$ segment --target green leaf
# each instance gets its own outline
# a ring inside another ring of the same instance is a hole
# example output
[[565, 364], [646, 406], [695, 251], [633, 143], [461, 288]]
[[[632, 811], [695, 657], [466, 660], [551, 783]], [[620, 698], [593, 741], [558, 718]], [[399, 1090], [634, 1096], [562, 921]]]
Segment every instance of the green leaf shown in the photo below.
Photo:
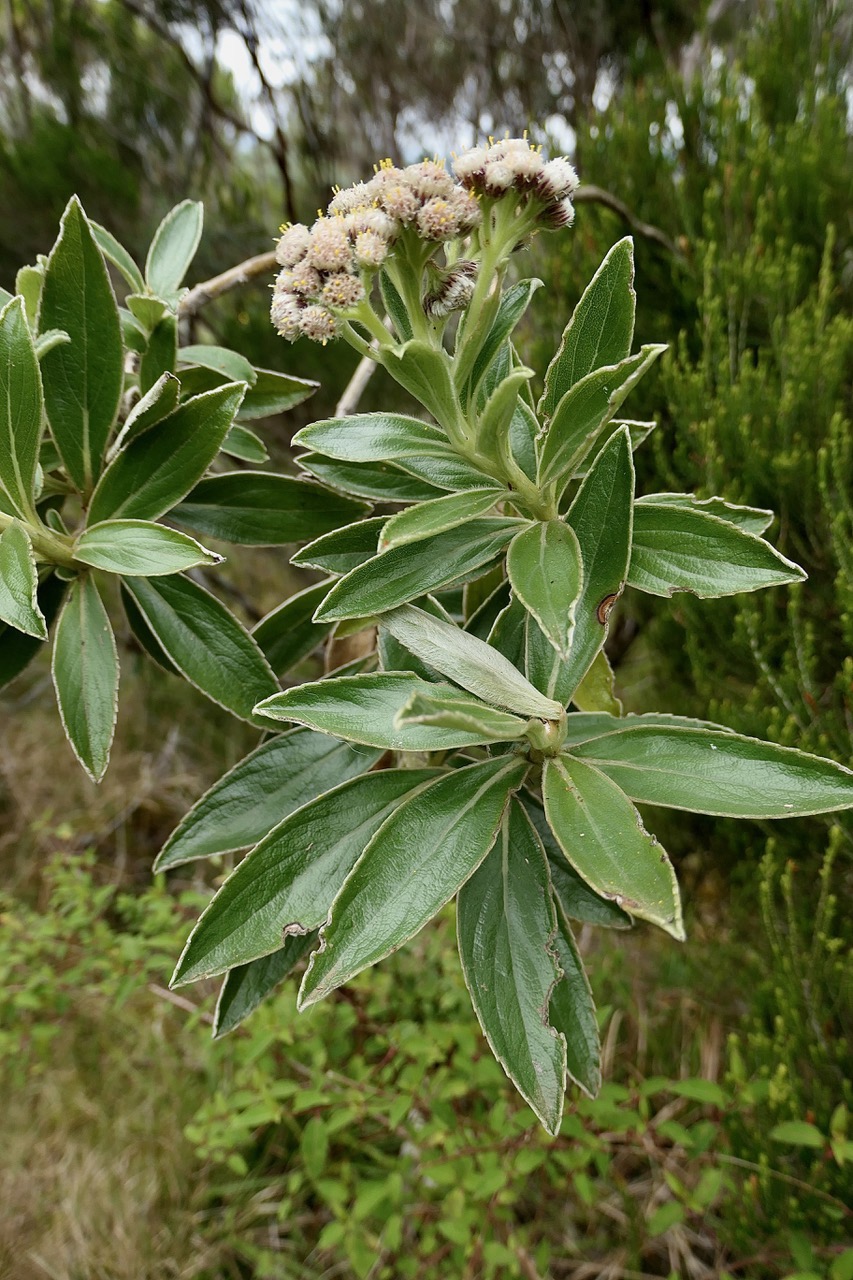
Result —
[[476, 571], [493, 561], [522, 525], [521, 521], [509, 518], [477, 518], [463, 525], [417, 542], [391, 548], [354, 569], [337, 583], [316, 615], [318, 620], [336, 620], [369, 616], [387, 611], [447, 584], [475, 575]]
[[526, 656], [528, 676], [539, 688], [565, 705], [572, 696], [603, 646], [608, 630], [610, 612], [625, 584], [631, 552], [632, 511], [634, 488], [634, 469], [627, 431], [622, 427], [607, 443], [598, 454], [566, 517], [566, 522], [575, 532], [580, 548], [583, 571], [582, 589], [575, 608], [575, 623], [569, 657], [563, 662], [532, 625], [528, 625]]
[[[495, 741], [494, 737], [470, 721], [471, 700], [453, 686], [428, 682], [409, 672], [375, 672], [315, 681], [289, 689], [268, 699], [256, 708], [256, 714], [279, 721], [297, 722], [350, 741], [389, 750], [414, 751], [442, 750]], [[401, 716], [415, 695], [442, 699], [447, 713], [454, 705], [459, 709], [463, 727], [404, 721]]]
[[178, 669], [168, 658], [123, 582], [120, 587], [120, 596], [128, 624], [134, 638], [142, 650], [165, 671], [180, 678], [181, 674]]
[[148, 338], [148, 332], [127, 307], [119, 306], [119, 316], [122, 339], [126, 348], [141, 355], [146, 349]]
[[202, 480], [170, 514], [175, 521], [205, 535], [242, 545], [275, 545], [315, 538], [363, 514], [366, 506], [331, 490], [301, 479], [258, 471], [243, 470], [215, 475]]
[[512, 418], [509, 430], [509, 441], [511, 455], [528, 479], [535, 482], [537, 473], [537, 462], [536, 443], [540, 430], [540, 425], [533, 411], [524, 400], [520, 399]]
[[291, 557], [291, 564], [301, 567], [309, 567], [341, 576], [376, 555], [379, 534], [387, 519], [383, 516], [361, 520], [323, 535], [299, 550]]
[[130, 254], [110, 232], [97, 222], [90, 220], [89, 225], [93, 236], [103, 256], [117, 268], [133, 293], [144, 293], [145, 284], [142, 274]]
[[15, 629], [42, 641], [47, 638], [47, 628], [45, 619], [38, 604], [38, 577], [34, 552], [28, 534], [21, 524], [15, 521], [0, 535], [0, 620]]
[[519, 403], [519, 392], [533, 375], [533, 370], [522, 366], [513, 370], [496, 387], [481, 410], [477, 426], [477, 450], [487, 458], [498, 459], [507, 455], [510, 426]]
[[505, 1072], [549, 1133], [556, 1136], [560, 1128], [566, 1084], [566, 1042], [542, 1016], [560, 974], [552, 944], [557, 927], [545, 857], [540, 843], [520, 803], [511, 800], [493, 848], [459, 892], [457, 907], [457, 935], [463, 972], [477, 1017], [488, 1043]]
[[157, 229], [148, 252], [145, 269], [146, 284], [152, 293], [170, 299], [176, 295], [198, 248], [203, 228], [203, 204], [185, 199], [173, 208], [164, 218]]
[[249, 387], [253, 386], [257, 376], [252, 365], [244, 356], [230, 349], [208, 344], [193, 344], [178, 349], [178, 365], [189, 366], [196, 365], [222, 375], [226, 382], [246, 382]]
[[569, 924], [561, 907], [558, 894], [556, 907], [557, 929], [552, 944], [562, 976], [552, 991], [548, 1007], [549, 1024], [564, 1037], [567, 1049], [566, 1064], [569, 1078], [591, 1097], [595, 1097], [601, 1086], [601, 1051], [595, 1007], [589, 982]]
[[16, 296], [0, 286], [0, 309], [5, 308], [13, 299]]
[[107, 467], [94, 493], [89, 510], [89, 520], [94, 524], [106, 519], [129, 518], [155, 519], [166, 513], [192, 489], [218, 452], [244, 394], [243, 384], [230, 384], [186, 401], [165, 418], [128, 442]]
[[459, 769], [439, 778], [399, 805], [371, 840], [332, 904], [329, 924], [322, 930], [320, 951], [314, 952], [299, 993], [299, 1008], [306, 1008], [407, 942], [453, 897], [489, 852], [510, 794], [520, 786], [528, 766], [518, 759], [499, 758]]
[[220, 1038], [240, 1025], [273, 991], [293, 970], [299, 962], [316, 943], [316, 932], [301, 936], [295, 935], [288, 938], [283, 947], [272, 953], [231, 969], [225, 976], [216, 1005], [213, 1028], [213, 1039]]
[[296, 809], [351, 778], [366, 772], [379, 758], [381, 752], [363, 747], [356, 748], [303, 727], [271, 738], [237, 764], [208, 790], [185, 815], [158, 855], [153, 870], [159, 872], [193, 860], [236, 851], [254, 845]]
[[379, 273], [379, 281], [381, 297], [387, 314], [392, 319], [398, 338], [404, 342], [411, 340], [413, 336], [413, 332], [410, 319], [404, 303], [400, 294], [387, 272], [383, 269]]
[[14, 297], [0, 312], [0, 485], [15, 509], [22, 516], [31, 517], [33, 513], [35, 479], [42, 431], [43, 399], [40, 371], [22, 299]]
[[634, 274], [633, 240], [626, 236], [610, 249], [581, 298], [563, 335], [560, 346], [546, 373], [544, 392], [538, 408], [542, 416], [550, 418], [566, 392], [588, 375], [601, 367], [618, 365], [629, 356], [633, 337], [636, 297], [633, 286]]
[[323, 641], [333, 625], [314, 623], [312, 619], [316, 609], [325, 596], [331, 584], [331, 579], [312, 585], [293, 595], [259, 621], [252, 630], [252, 634], [277, 676], [282, 676], [311, 653]]
[[803, 1121], [789, 1121], [778, 1124], [771, 1129], [768, 1136], [771, 1140], [791, 1145], [816, 1149], [822, 1149], [826, 1146], [827, 1140], [821, 1131], [813, 1124]]
[[558, 519], [538, 521], [516, 535], [508, 549], [506, 566], [509, 580], [513, 590], [528, 612], [532, 614], [559, 655], [567, 657], [575, 624], [575, 606], [581, 591], [583, 576], [580, 545], [573, 529]]
[[379, 544], [380, 550], [419, 540], [456, 527], [488, 512], [499, 502], [512, 497], [506, 489], [496, 487], [460, 493], [448, 494], [408, 508], [396, 514], [386, 521], [380, 535]]
[[654, 836], [647, 834], [639, 814], [624, 793], [606, 776], [584, 761], [569, 756], [546, 759], [543, 772], [543, 798], [549, 825], [570, 863], [598, 894], [613, 901], [635, 916], [653, 922], [679, 940], [684, 938], [677, 884], [670, 860]]
[[644, 726], [698, 729], [710, 729], [718, 732], [733, 733], [734, 731], [711, 722], [665, 713], [630, 714], [618, 717], [612, 714], [600, 712], [572, 713], [568, 718], [566, 749], [629, 727]]
[[382, 363], [392, 377], [421, 403], [439, 423], [455, 420], [458, 408], [450, 371], [451, 367], [450, 360], [446, 353], [419, 339], [409, 341], [399, 348], [379, 349], [375, 358]]
[[150, 333], [145, 350], [141, 355], [139, 373], [139, 390], [144, 394], [166, 373], [175, 373], [177, 368], [178, 334], [177, 320], [175, 316], [167, 313], [159, 320]]
[[300, 378], [261, 368], [254, 368], [255, 378], [254, 383], [249, 389], [241, 406], [238, 417], [240, 421], [250, 421], [282, 414], [307, 399], [319, 387], [317, 382]]
[[140, 325], [146, 338], [145, 344], [142, 349], [143, 353], [147, 347], [147, 339], [168, 310], [168, 304], [165, 299], [146, 294], [129, 294], [125, 299], [129, 312]]
[[130, 411], [111, 451], [113, 454], [126, 445], [130, 440], [146, 431], [171, 414], [176, 410], [181, 392], [181, 383], [172, 373], [166, 372], [140, 398]]
[[16, 274], [14, 291], [15, 295], [23, 297], [25, 305], [25, 312], [29, 325], [34, 332], [38, 332], [37, 318], [45, 272], [45, 268], [41, 260], [37, 265], [26, 265], [20, 268]]
[[458, 456], [449, 456], [414, 457], [410, 456], [399, 460], [397, 466], [403, 471], [431, 486], [436, 490], [446, 490], [457, 492], [480, 488], [493, 488], [497, 483], [504, 483], [481, 471]]
[[301, 467], [317, 478], [333, 487], [355, 496], [383, 502], [420, 502], [440, 495], [441, 490], [435, 485], [419, 479], [391, 463], [352, 463], [329, 459], [312, 453], [300, 456], [298, 462]]
[[775, 518], [773, 511], [734, 504], [720, 497], [701, 499], [692, 494], [684, 493], [657, 493], [640, 496], [637, 500], [639, 505], [671, 506], [704, 512], [735, 525], [747, 532], [758, 535], [763, 534]]
[[635, 507], [632, 550], [628, 584], [653, 595], [670, 596], [678, 590], [689, 591], [701, 598], [713, 598], [805, 580], [806, 574], [763, 539], [709, 513], [684, 507], [638, 503]]
[[454, 690], [454, 697], [448, 698], [440, 692], [426, 695], [420, 692], [414, 694], [398, 713], [397, 724], [401, 726], [416, 725], [431, 725], [441, 728], [455, 729], [480, 735], [471, 742], [479, 741], [485, 744], [504, 741], [513, 741], [523, 737], [528, 724], [524, 719], [496, 709], [474, 698], [463, 699]]
[[[24, 670], [40, 651], [44, 642], [0, 622], [0, 690], [11, 682]], [[37, 600], [38, 607], [45, 619], [46, 624], [49, 628], [57, 614], [68, 584], [52, 573], [39, 586]]]
[[410, 605], [384, 616], [381, 621], [396, 639], [429, 666], [447, 676], [482, 700], [496, 706], [505, 707], [521, 716], [551, 719], [561, 716], [561, 705], [541, 695], [502, 654], [470, 633]]
[[269, 461], [269, 454], [263, 441], [255, 432], [239, 424], [235, 424], [229, 430], [221, 447], [221, 451], [229, 456], [256, 466], [261, 465]]
[[277, 950], [288, 936], [310, 932], [326, 922], [334, 897], [371, 838], [409, 793], [434, 780], [438, 771], [397, 769], [367, 774], [348, 781], [291, 813], [246, 856], [215, 896], [198, 921], [179, 960], [172, 979], [172, 986], [198, 981]]
[[689, 1078], [672, 1083], [669, 1087], [669, 1091], [678, 1096], [720, 1108], [725, 1108], [730, 1104], [731, 1099], [724, 1089], [716, 1082], [700, 1078]]
[[487, 370], [523, 316], [536, 290], [543, 285], [543, 280], [532, 278], [521, 281], [503, 293], [493, 325], [475, 360], [463, 397], [464, 403], [469, 403], [473, 398]]
[[127, 579], [125, 585], [166, 656], [191, 684], [213, 701], [244, 720], [255, 722], [253, 711], [255, 704], [279, 689], [274, 676], [260, 649], [234, 616], [211, 594], [187, 578], [176, 575], [156, 579], [140, 578]]
[[667, 347], [660, 345], [649, 345], [641, 348], [640, 352], [616, 365], [601, 369], [589, 374], [566, 393], [557, 405], [540, 449], [539, 482], [563, 486], [576, 471], [595, 444], [600, 433], [632, 389]]
[[526, 792], [521, 792], [521, 800], [544, 848], [548, 860], [552, 886], [557, 901], [569, 919], [596, 926], [620, 929], [626, 929], [632, 926], [632, 918], [612, 901], [597, 894], [577, 873], [567, 860], [548, 824], [541, 802]]
[[318, 421], [300, 430], [293, 438], [294, 444], [334, 459], [353, 462], [372, 462], [391, 461], [404, 457], [442, 454], [453, 455], [445, 434], [437, 428], [417, 419], [397, 414], [376, 412]]
[[70, 343], [70, 336], [62, 330], [56, 329], [50, 329], [39, 335], [34, 341], [36, 355], [39, 362], [50, 351], [56, 347]]
[[76, 756], [93, 781], [99, 782], [107, 769], [116, 720], [119, 677], [119, 668], [115, 641], [107, 613], [91, 576], [87, 574], [76, 579], [71, 585], [56, 628], [52, 664], [53, 679], [63, 728]]
[[720, 727], [698, 728], [634, 723], [629, 719], [613, 722], [613, 731], [577, 745], [574, 750], [615, 781], [635, 801], [721, 816], [760, 818], [780, 818], [822, 813], [853, 806], [853, 772], [840, 764], [790, 748], [745, 737]]
[[195, 566], [221, 564], [223, 557], [206, 549], [188, 535], [155, 523], [139, 520], [109, 520], [87, 527], [76, 540], [72, 553], [75, 559], [90, 566], [121, 575], [150, 577], [177, 573]]
[[64, 329], [72, 342], [53, 348], [42, 360], [45, 403], [52, 433], [72, 481], [83, 493], [89, 493], [99, 473], [109, 434], [118, 410], [123, 383], [123, 351], [117, 306], [103, 258], [78, 200], [73, 196], [62, 217], [60, 234], [47, 263], [39, 310], [39, 330]]
[[615, 677], [606, 654], [602, 648], [598, 653], [586, 674], [572, 694], [572, 703], [582, 712], [601, 712], [614, 716], [622, 716], [623, 706], [615, 691]]

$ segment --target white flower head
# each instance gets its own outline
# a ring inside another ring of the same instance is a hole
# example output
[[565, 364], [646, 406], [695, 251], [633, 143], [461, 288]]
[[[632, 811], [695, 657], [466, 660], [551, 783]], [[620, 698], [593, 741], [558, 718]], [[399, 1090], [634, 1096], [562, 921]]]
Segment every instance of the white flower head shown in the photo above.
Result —
[[300, 223], [296, 223], [286, 228], [276, 246], [276, 260], [282, 267], [290, 267], [294, 265], [304, 256], [310, 242], [310, 233], [307, 227]]
[[455, 185], [452, 177], [441, 162], [425, 160], [420, 163], [408, 166], [404, 171], [409, 185], [416, 195], [422, 200], [438, 197], [446, 198], [452, 194]]
[[453, 170], [457, 178], [467, 186], [478, 178], [482, 179], [483, 172], [488, 156], [487, 148], [479, 147], [471, 147], [456, 156], [453, 162]]
[[556, 157], [545, 164], [542, 170], [542, 178], [540, 186], [542, 193], [554, 199], [560, 200], [573, 195], [579, 184], [577, 173], [566, 157]]
[[319, 218], [311, 230], [310, 242], [306, 256], [309, 264], [319, 270], [332, 271], [348, 270], [352, 264], [352, 253], [347, 229], [343, 217], [335, 216], [330, 218]]
[[371, 230], [367, 230], [358, 234], [355, 239], [354, 252], [356, 261], [360, 266], [370, 269], [378, 268], [386, 259], [389, 249], [389, 244], [386, 238]]
[[293, 294], [277, 290], [273, 296], [270, 315], [273, 325], [281, 336], [292, 342], [301, 336], [300, 316], [302, 309], [298, 300]]
[[365, 296], [365, 290], [358, 276], [343, 272], [330, 275], [323, 286], [321, 294], [321, 300], [326, 306], [342, 310], [346, 310], [358, 304]]
[[313, 297], [319, 292], [321, 285], [321, 278], [319, 272], [313, 267], [309, 265], [307, 259], [303, 259], [292, 267], [281, 272], [278, 279], [282, 288], [305, 297]]
[[336, 337], [338, 332], [338, 323], [335, 317], [326, 307], [316, 304], [306, 307], [300, 314], [300, 329], [302, 334], [312, 340], [325, 344]]

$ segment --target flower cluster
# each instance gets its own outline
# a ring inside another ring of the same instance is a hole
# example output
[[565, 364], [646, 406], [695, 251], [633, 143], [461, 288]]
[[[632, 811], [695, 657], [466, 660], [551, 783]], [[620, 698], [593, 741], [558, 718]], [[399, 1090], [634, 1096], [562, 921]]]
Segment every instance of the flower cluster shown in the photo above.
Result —
[[565, 157], [559, 157], [547, 162], [543, 160], [540, 149], [531, 145], [526, 138], [506, 138], [482, 147], [469, 148], [454, 159], [453, 171], [464, 187], [477, 197], [499, 198], [512, 191], [519, 197], [540, 206], [537, 210], [537, 221], [542, 225], [553, 228], [572, 225], [574, 214], [571, 198], [578, 186], [578, 177], [573, 167]]
[[[280, 335], [292, 341], [304, 336], [324, 343], [338, 334], [342, 319], [358, 317], [358, 310], [368, 297], [374, 273], [382, 266], [395, 242], [407, 231], [435, 248], [471, 233], [482, 222], [482, 199], [511, 196], [521, 208], [533, 204], [537, 224], [551, 227], [568, 226], [574, 217], [570, 197], [578, 183], [573, 167], [563, 157], [544, 163], [539, 151], [523, 139], [508, 139], [482, 147], [473, 147], [454, 159], [454, 178], [439, 161], [425, 160], [402, 169], [384, 161], [370, 180], [336, 192], [327, 209], [310, 228], [299, 223], [285, 228], [277, 245], [276, 258], [282, 268], [274, 287], [271, 318]], [[476, 264], [467, 263], [447, 276], [423, 299], [426, 314], [436, 319], [468, 304], [473, 291]]]

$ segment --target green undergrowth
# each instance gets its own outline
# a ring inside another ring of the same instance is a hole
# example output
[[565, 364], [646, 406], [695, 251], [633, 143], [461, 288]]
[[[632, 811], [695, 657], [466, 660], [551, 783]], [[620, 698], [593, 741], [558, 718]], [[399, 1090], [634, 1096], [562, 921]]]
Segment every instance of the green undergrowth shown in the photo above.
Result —
[[105, 885], [93, 854], [57, 857], [45, 873], [48, 908], [40, 912], [9, 896], [0, 901], [0, 1085], [7, 1103], [0, 1128], [0, 1276], [146, 1280], [150, 1276], [318, 1280], [322, 1277], [591, 1277], [603, 1274], [693, 1277], [812, 1275], [837, 1280], [853, 1274], [844, 1201], [853, 1147], [847, 1136], [851, 973], [838, 933], [831, 850], [814, 920], [801, 918], [795, 869], [778, 866], [771, 850], [764, 862], [762, 889], [766, 934], [738, 941], [732, 922], [711, 942], [697, 917], [690, 949], [653, 937], [651, 931], [583, 938], [599, 1000], [607, 1081], [597, 1101], [575, 1097], [556, 1142], [546, 1138], [482, 1042], [452, 949], [448, 914], [370, 977], [300, 1016], [287, 989], [228, 1038], [211, 1041], [212, 987], [195, 1004], [167, 991], [168, 973], [201, 899], [197, 890], [173, 896], [160, 881], [136, 895]]

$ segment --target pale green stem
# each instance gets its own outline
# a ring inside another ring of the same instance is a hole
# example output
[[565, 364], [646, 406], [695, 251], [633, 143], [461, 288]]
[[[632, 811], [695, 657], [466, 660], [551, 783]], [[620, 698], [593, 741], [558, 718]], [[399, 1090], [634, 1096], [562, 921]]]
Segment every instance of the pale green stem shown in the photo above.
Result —
[[38, 559], [68, 567], [73, 567], [75, 562], [71, 553], [69, 540], [51, 532], [39, 523], [34, 523], [21, 517], [0, 512], [0, 532], [18, 522], [26, 530]]

